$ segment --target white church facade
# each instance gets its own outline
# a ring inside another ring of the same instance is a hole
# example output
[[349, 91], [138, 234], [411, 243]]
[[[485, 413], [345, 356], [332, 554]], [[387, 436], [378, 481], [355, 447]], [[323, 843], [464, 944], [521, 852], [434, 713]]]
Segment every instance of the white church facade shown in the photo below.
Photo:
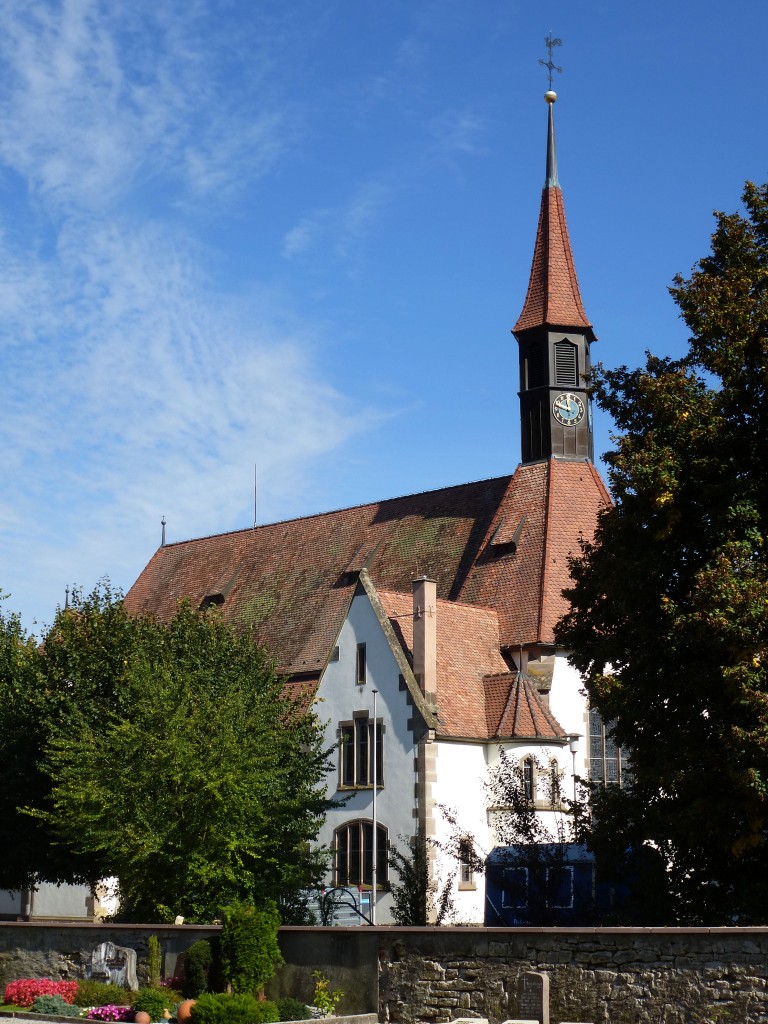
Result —
[[328, 791], [339, 800], [317, 839], [334, 853], [326, 885], [369, 893], [376, 884], [376, 918], [381, 924], [391, 919], [392, 899], [381, 887], [388, 874], [387, 851], [419, 833], [434, 841], [431, 865], [435, 882], [443, 882], [455, 868], [453, 900], [458, 921], [483, 921], [483, 882], [473, 875], [471, 862], [454, 864], [441, 850], [450, 840], [446, 808], [479, 855], [494, 848], [493, 811], [488, 805], [486, 782], [502, 748], [526, 771], [531, 800], [544, 816], [564, 813], [567, 802], [554, 809], [543, 800], [541, 764], [555, 769], [564, 793], [571, 794], [574, 776], [603, 778], [609, 773], [600, 736], [589, 742], [589, 713], [579, 679], [556, 640], [555, 625], [567, 609], [568, 561], [593, 534], [600, 512], [611, 500], [595, 465], [587, 377], [594, 334], [581, 299], [567, 227], [555, 156], [554, 94], [549, 92], [546, 173], [527, 295], [513, 332], [518, 343], [521, 459], [513, 474], [159, 547], [125, 598], [128, 611], [171, 618], [181, 597], [204, 609], [214, 604], [225, 621], [248, 626], [273, 656], [288, 685], [309, 694], [337, 753]]

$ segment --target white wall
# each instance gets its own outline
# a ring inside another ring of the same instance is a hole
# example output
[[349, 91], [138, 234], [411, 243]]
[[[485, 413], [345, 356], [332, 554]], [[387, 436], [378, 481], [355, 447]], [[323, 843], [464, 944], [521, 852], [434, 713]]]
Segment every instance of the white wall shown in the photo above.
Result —
[[[567, 733], [580, 735], [579, 748], [576, 754], [576, 775], [587, 778], [588, 729], [588, 705], [581, 678], [575, 668], [568, 664], [566, 655], [560, 652], [556, 656], [549, 701], [551, 712]], [[569, 762], [567, 768], [568, 774], [572, 779], [572, 755], [567, 747], [563, 755]]]
[[[440, 845], [446, 843], [455, 831], [439, 808], [445, 807], [455, 816], [461, 832], [472, 839], [481, 857], [490, 851], [485, 786], [487, 778], [487, 744], [480, 741], [471, 744], [441, 740], [437, 742], [436, 779], [433, 790], [435, 807], [435, 838]], [[475, 875], [474, 889], [461, 889], [457, 864], [454, 858], [438, 849], [435, 859], [435, 880], [440, 887], [451, 873], [455, 873], [452, 888], [457, 923], [483, 923], [484, 879], [482, 875]]]
[[45, 919], [79, 920], [92, 921], [94, 917], [90, 888], [85, 885], [56, 885], [52, 883], [41, 883], [31, 895], [25, 895], [19, 892], [0, 892], [0, 914], [18, 916], [22, 914], [28, 915], [30, 920]]
[[[348, 616], [338, 636], [339, 658], [327, 666], [318, 688], [320, 718], [327, 720], [325, 738], [328, 746], [338, 743], [338, 723], [351, 721], [354, 712], [366, 711], [373, 716], [373, 688], [377, 689], [377, 718], [383, 725], [383, 764], [384, 784], [377, 792], [377, 821], [387, 827], [390, 842], [405, 851], [401, 837], [414, 835], [417, 827], [415, 786], [417, 779], [415, 767], [416, 745], [408, 723], [414, 713], [407, 701], [407, 691], [399, 688], [400, 669], [366, 594], [353, 598]], [[329, 813], [319, 835], [319, 843], [332, 847], [334, 830], [345, 822], [361, 818], [370, 819], [372, 814], [372, 788], [339, 789], [338, 754], [337, 750], [334, 773], [329, 777], [329, 794], [347, 799], [343, 806]], [[367, 677], [365, 686], [356, 685], [357, 646], [360, 642], [366, 644]], [[380, 894], [377, 906], [377, 923], [390, 923], [391, 895]]]
[[[487, 855], [498, 842], [493, 825], [493, 816], [489, 814], [486, 787], [490, 769], [499, 763], [499, 744], [495, 742], [454, 742], [439, 740], [436, 767], [435, 804], [449, 807], [454, 813], [461, 831], [473, 837], [480, 856]], [[557, 654], [555, 661], [549, 699], [550, 710], [567, 734], [581, 734], [575, 760], [575, 773], [585, 778], [588, 743], [587, 703], [578, 673], [568, 663], [564, 654]], [[570, 799], [573, 795], [574, 758], [568, 745], [549, 743], [507, 743], [502, 744], [508, 755], [520, 762], [529, 755], [545, 767], [554, 760], [560, 773], [563, 797]], [[484, 876], [476, 877], [477, 888], [475, 892], [460, 889], [457, 876], [453, 886], [458, 923], [482, 922], [484, 905]], [[542, 779], [536, 796], [542, 805], [538, 813], [542, 822], [552, 834], [556, 835], [558, 819], [567, 822], [562, 813], [546, 809], [546, 788]], [[437, 879], [445, 879], [450, 871], [456, 869], [455, 861], [441, 853], [437, 860]], [[444, 843], [453, 831], [436, 808], [436, 839]]]

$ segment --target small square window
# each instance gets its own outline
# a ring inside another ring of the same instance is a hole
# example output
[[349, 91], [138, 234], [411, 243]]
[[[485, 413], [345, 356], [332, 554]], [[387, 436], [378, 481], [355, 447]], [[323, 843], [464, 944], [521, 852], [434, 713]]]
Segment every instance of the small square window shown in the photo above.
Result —
[[474, 870], [474, 860], [473, 847], [471, 839], [465, 838], [460, 841], [459, 848], [459, 861], [460, 865], [459, 874], [459, 890], [476, 890]]

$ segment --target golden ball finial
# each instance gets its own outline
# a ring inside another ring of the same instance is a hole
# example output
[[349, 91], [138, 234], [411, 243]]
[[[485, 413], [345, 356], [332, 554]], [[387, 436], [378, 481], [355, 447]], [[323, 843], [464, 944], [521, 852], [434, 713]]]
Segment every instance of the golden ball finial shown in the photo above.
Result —
[[546, 92], [544, 97], [546, 102], [549, 104], [553, 104], [557, 99], [557, 95], [555, 91], [551, 90]]

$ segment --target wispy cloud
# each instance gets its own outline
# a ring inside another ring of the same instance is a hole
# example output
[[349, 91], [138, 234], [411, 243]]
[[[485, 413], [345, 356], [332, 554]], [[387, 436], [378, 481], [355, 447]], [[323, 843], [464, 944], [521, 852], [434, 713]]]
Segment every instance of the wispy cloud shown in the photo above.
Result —
[[208, 55], [210, 19], [203, 20], [205, 4], [114, 4], [90, 0], [30, 4], [11, 0], [0, 12], [0, 53], [5, 71], [0, 124], [0, 155], [5, 163], [27, 178], [35, 192], [54, 203], [103, 208], [138, 181], [168, 177], [180, 191], [199, 194], [221, 190], [242, 179], [245, 171], [249, 181], [271, 165], [282, 150], [283, 113], [265, 95], [255, 110], [244, 95], [237, 104], [224, 88]]
[[430, 123], [430, 130], [438, 151], [447, 154], [480, 154], [486, 151], [485, 139], [488, 129], [488, 124], [485, 118], [470, 110], [444, 112]]
[[[293, 133], [285, 110], [266, 91], [260, 106], [227, 97], [208, 62], [210, 13], [203, 2], [121, 5], [99, 0], [12, 1], [0, 11], [0, 59], [5, 69], [0, 94], [0, 348], [0, 475], [0, 543], [4, 558], [0, 588], [15, 591], [11, 606], [24, 608], [63, 599], [64, 581], [91, 585], [103, 572], [128, 585], [159, 538], [159, 516], [168, 514], [170, 535], [191, 535], [244, 525], [255, 462], [275, 505], [294, 490], [299, 467], [374, 423], [374, 415], [342, 399], [321, 375], [311, 355], [317, 339], [310, 325], [289, 319], [277, 298], [250, 281], [247, 295], [221, 293], [214, 278], [215, 254], [174, 216], [179, 204], [200, 204], [205, 212], [258, 179], [279, 161]], [[348, 236], [363, 229], [365, 204], [348, 212]]]
[[316, 210], [305, 216], [285, 234], [283, 241], [283, 255], [287, 258], [297, 257], [319, 247], [340, 261], [350, 261], [359, 255], [360, 247], [383, 214], [387, 206], [403, 183], [402, 178], [399, 186], [379, 178], [364, 183], [346, 203], [335, 208], [324, 208]]

